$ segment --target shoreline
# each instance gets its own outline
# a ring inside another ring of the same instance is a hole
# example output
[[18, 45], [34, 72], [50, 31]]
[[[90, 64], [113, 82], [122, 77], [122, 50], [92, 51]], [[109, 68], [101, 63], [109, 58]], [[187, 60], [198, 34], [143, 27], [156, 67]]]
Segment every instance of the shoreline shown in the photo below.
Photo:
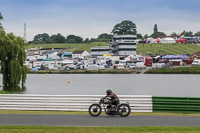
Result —
[[47, 70], [31, 71], [28, 71], [27, 74], [132, 74], [137, 73], [137, 70], [131, 70], [133, 69], [129, 70], [128, 69], [126, 70], [91, 70], [93, 71], [89, 70], [91, 71], [87, 70], [75, 70], [67, 71], [63, 71], [55, 70], [57, 71], [53, 70], [54, 71], [50, 70], [49, 71]]
[[200, 67], [198, 66], [194, 66], [196, 67], [186, 67], [172, 68], [165, 68], [151, 69], [145, 72], [144, 74], [200, 74]]

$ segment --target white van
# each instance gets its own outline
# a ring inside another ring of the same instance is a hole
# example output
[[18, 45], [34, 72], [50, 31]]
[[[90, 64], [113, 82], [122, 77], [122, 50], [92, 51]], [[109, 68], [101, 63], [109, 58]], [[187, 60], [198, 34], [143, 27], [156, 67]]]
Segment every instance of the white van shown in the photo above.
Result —
[[146, 69], [146, 67], [144, 63], [145, 62], [137, 62], [136, 65], [136, 69]]
[[193, 59], [192, 66], [199, 66], [200, 64], [200, 59], [195, 59], [194, 61]]

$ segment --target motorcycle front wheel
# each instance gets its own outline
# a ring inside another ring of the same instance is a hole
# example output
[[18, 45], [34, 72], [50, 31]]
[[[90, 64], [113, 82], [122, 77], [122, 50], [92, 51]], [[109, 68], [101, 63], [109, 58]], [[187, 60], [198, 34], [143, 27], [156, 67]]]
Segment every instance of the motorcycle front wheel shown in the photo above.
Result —
[[120, 116], [122, 117], [126, 117], [130, 114], [131, 110], [130, 106], [127, 104], [120, 104], [118, 107], [117, 111]]
[[102, 109], [100, 105], [98, 104], [94, 104], [90, 105], [90, 106], [88, 111], [91, 116], [96, 117], [100, 115], [102, 111]]

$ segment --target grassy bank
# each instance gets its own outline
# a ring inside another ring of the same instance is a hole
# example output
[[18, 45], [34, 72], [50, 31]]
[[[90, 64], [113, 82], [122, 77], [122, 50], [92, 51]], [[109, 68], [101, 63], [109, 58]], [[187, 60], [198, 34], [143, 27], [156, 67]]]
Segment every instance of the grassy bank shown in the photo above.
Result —
[[84, 70], [78, 70], [64, 71], [54, 70], [48, 71], [44, 70], [36, 71], [30, 71], [27, 73], [32, 74], [48, 74], [46, 73], [51, 74], [131, 74], [136, 72], [136, 70], [130, 69], [132, 70], [128, 69], [126, 70], [96, 70], [92, 71]]
[[186, 53], [188, 54], [192, 54], [196, 52], [200, 51], [200, 47], [199, 47], [195, 44], [137, 44], [137, 53], [139, 54], [141, 53], [145, 55], [149, 52], [153, 54], [158, 54], [162, 55], [162, 53], [169, 54], [182, 54]]
[[[90, 114], [86, 111], [76, 112], [72, 111], [74, 112], [66, 111], [37, 111], [15, 110], [0, 110], [0, 114], [35, 114], [52, 115], [88, 115]], [[177, 113], [173, 112], [133, 112], [129, 115], [134, 116], [200, 116], [200, 113], [196, 112], [197, 113], [193, 112], [188, 112], [190, 113], [186, 112], [185, 113], [181, 112], [175, 112]], [[105, 114], [103, 111], [101, 115], [105, 115]]]
[[[200, 47], [199, 47], [195, 44], [137, 44], [137, 52], [138, 54], [143, 53], [141, 54], [145, 55], [150, 52], [150, 53], [155, 54], [160, 54], [164, 53], [169, 54], [183, 54], [185, 53], [192, 54], [198, 51], [200, 51]], [[70, 51], [72, 52], [76, 50], [87, 50], [89, 53], [91, 47], [100, 46], [109, 46], [109, 43], [103, 42], [93, 42], [89, 44], [85, 43], [81, 44], [38, 44], [30, 45], [26, 48], [40, 47], [41, 46], [44, 48], [66, 48], [70, 53]]]
[[40, 133], [133, 133], [131, 132], [138, 133], [168, 133], [172, 132], [177, 133], [195, 133], [200, 132], [200, 127], [63, 127], [45, 126], [0, 126], [0, 133], [27, 133], [31, 132], [31, 133], [35, 132]]
[[109, 46], [109, 43], [103, 42], [94, 42], [90, 43], [82, 43], [84, 44], [80, 43], [71, 43], [55, 44], [40, 44], [28, 45], [28, 48], [40, 47], [45, 48], [66, 48], [68, 52], [72, 52], [76, 50], [88, 50], [86, 51], [90, 52], [90, 48], [92, 47], [99, 46]]
[[150, 70], [145, 72], [145, 74], [200, 74], [200, 67], [183, 67], [179, 68], [167, 68], [153, 69]]

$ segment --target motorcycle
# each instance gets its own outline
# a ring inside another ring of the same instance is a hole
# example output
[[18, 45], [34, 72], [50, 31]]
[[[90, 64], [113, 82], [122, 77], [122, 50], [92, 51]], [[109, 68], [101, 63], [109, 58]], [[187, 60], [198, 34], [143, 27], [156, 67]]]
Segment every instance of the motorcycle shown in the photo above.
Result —
[[131, 110], [131, 109], [128, 102], [126, 103], [121, 103], [120, 105], [120, 103], [116, 105], [114, 105], [114, 109], [115, 109], [114, 111], [112, 110], [111, 109], [110, 103], [109, 105], [111, 99], [108, 97], [104, 97], [98, 102], [100, 103], [97, 103], [90, 105], [88, 111], [91, 116], [96, 117], [100, 115], [102, 111], [102, 107], [101, 106], [102, 104], [105, 111], [105, 114], [110, 115], [118, 115], [122, 117], [126, 117], [130, 114]]

